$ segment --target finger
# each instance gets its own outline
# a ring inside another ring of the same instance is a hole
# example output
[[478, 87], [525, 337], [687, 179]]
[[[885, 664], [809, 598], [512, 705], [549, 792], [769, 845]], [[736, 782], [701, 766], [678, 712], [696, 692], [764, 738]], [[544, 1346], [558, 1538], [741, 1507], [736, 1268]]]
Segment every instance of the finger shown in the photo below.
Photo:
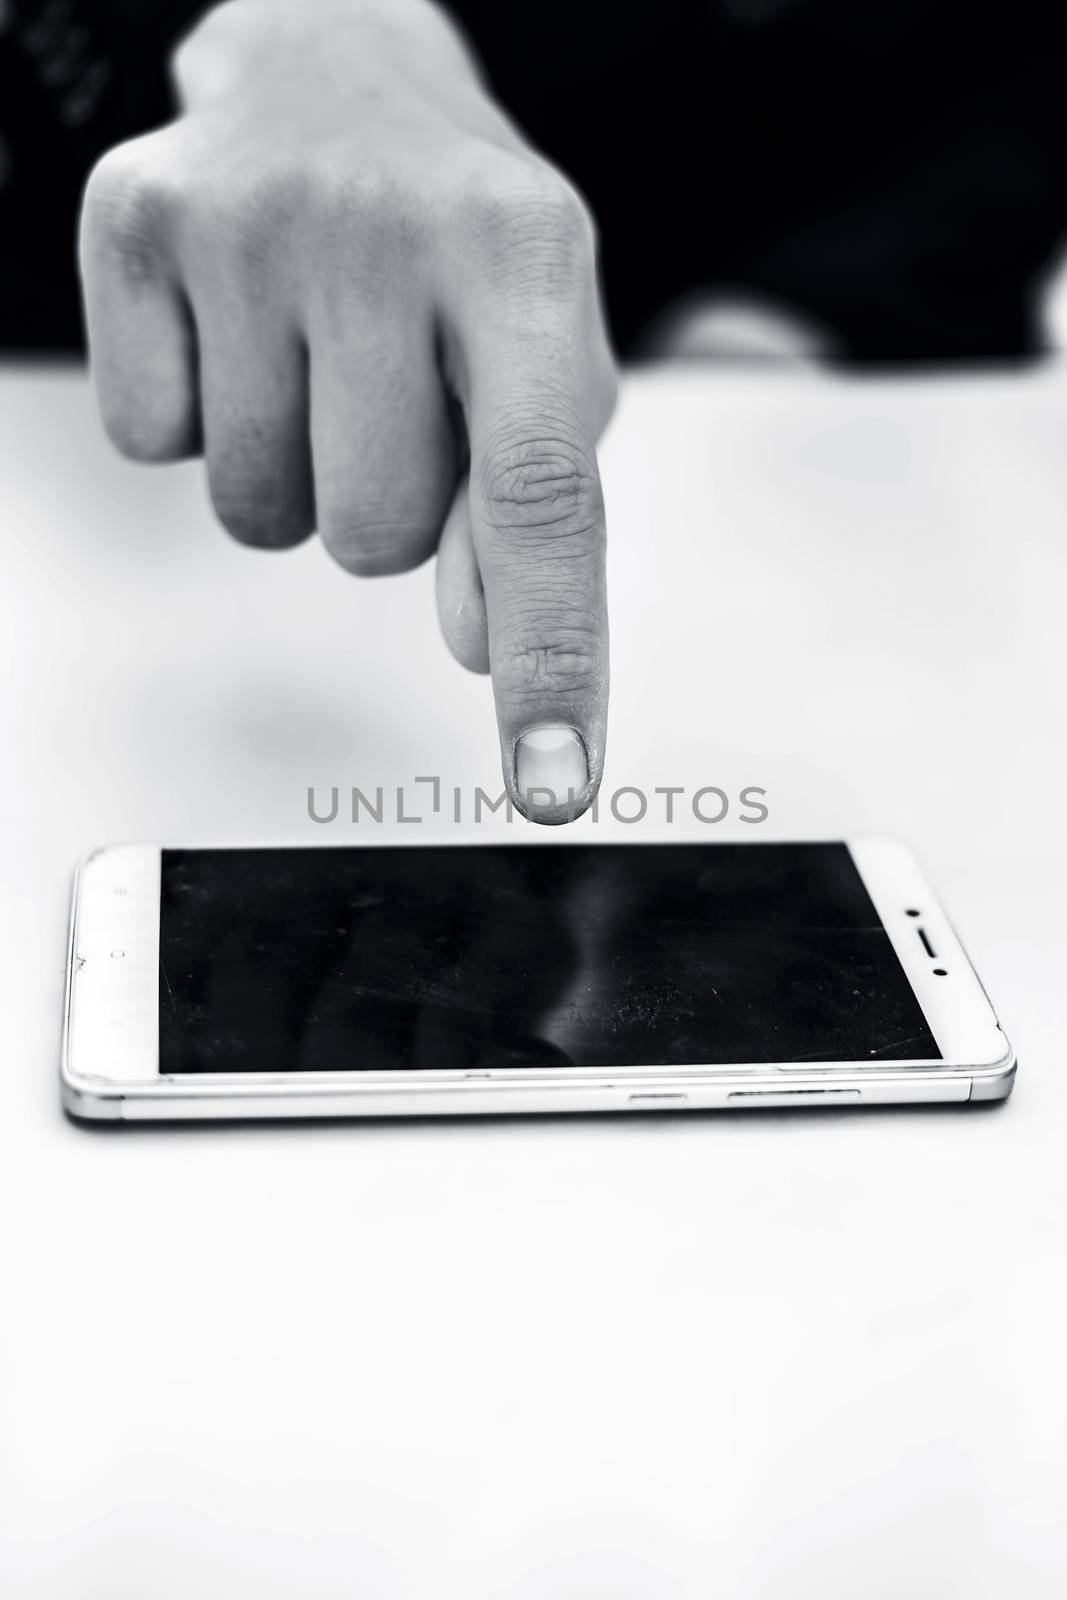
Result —
[[505, 783], [517, 808], [536, 822], [561, 823], [583, 812], [594, 799], [603, 768], [608, 696], [608, 653], [604, 508], [593, 444], [614, 403], [615, 374], [599, 308], [594, 227], [580, 198], [556, 173], [507, 160], [480, 171], [454, 208], [464, 225], [452, 230], [443, 280], [444, 345], [450, 373], [463, 401], [470, 447], [470, 509], [473, 546], [486, 601], [490, 661]]
[[505, 782], [517, 806], [535, 821], [554, 823], [570, 820], [590, 805], [602, 776], [609, 683], [603, 499], [592, 440], [577, 397], [576, 338], [565, 312], [549, 306], [518, 333], [496, 328], [496, 338], [477, 338], [470, 350], [471, 518], [474, 548], [485, 592], [490, 656]]
[[471, 672], [488, 674], [490, 666], [485, 596], [475, 554], [471, 529], [468, 488], [465, 482], [457, 492], [443, 529], [438, 552], [436, 576], [436, 593], [439, 621], [445, 641], [454, 658]]
[[170, 235], [171, 202], [166, 177], [166, 134], [155, 134], [124, 145], [104, 157], [91, 175], [84, 198], [80, 231], [80, 262], [91, 365], [104, 425], [111, 439], [126, 456], [145, 461], [175, 460], [197, 452], [201, 425], [197, 397], [197, 350], [193, 321], [174, 269]]
[[307, 362], [301, 338], [282, 316], [253, 304], [242, 294], [221, 297], [217, 294], [196, 311], [201, 335], [201, 405], [209, 487], [217, 516], [230, 533], [242, 543], [265, 549], [284, 549], [299, 543], [313, 531], [315, 520], [309, 429]]
[[505, 780], [521, 810], [542, 822], [564, 821], [586, 809], [595, 794], [602, 770], [608, 695], [608, 632], [605, 573], [605, 528], [602, 495], [594, 452], [570, 398], [558, 385], [563, 349], [546, 335], [537, 344], [499, 350], [485, 366], [475, 365], [472, 417], [471, 511], [474, 546], [485, 590], [490, 655]]
[[435, 361], [433, 328], [428, 316], [401, 297], [384, 304], [379, 297], [359, 298], [358, 280], [318, 308], [310, 324], [311, 431], [318, 529], [329, 552], [347, 571], [369, 577], [412, 570], [434, 552], [456, 485], [456, 455], [452, 427]]

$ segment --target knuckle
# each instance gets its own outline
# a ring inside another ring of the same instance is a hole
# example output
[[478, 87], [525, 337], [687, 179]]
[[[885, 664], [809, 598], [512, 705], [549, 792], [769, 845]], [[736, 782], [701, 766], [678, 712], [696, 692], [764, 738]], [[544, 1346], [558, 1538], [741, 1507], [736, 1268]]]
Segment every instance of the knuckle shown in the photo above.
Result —
[[595, 462], [567, 437], [540, 436], [498, 442], [488, 451], [480, 469], [481, 489], [490, 525], [514, 543], [527, 536], [539, 542], [551, 539], [562, 539], [583, 548], [596, 544], [603, 519], [603, 501]]
[[278, 257], [292, 229], [301, 221], [307, 182], [300, 166], [282, 156], [246, 166], [239, 172], [209, 165], [194, 168], [173, 147], [164, 151], [140, 150], [141, 140], [103, 157], [86, 185], [82, 225], [82, 258], [103, 256], [117, 264], [131, 284], [158, 272], [161, 246], [170, 243], [194, 280], [218, 274], [236, 276], [254, 292]]
[[318, 159], [308, 168], [305, 179], [317, 236], [325, 249], [335, 248], [347, 262], [355, 249], [360, 255], [378, 252], [389, 258], [390, 271], [395, 265], [395, 253], [418, 241], [417, 203], [407, 184], [393, 175], [375, 171], [354, 170], [348, 151], [329, 159]]
[[239, 178], [205, 176], [198, 181], [194, 203], [189, 207], [196, 232], [204, 248], [199, 253], [205, 262], [216, 260], [216, 244], [221, 253], [218, 259], [252, 294], [266, 281], [300, 215], [303, 185], [298, 169], [284, 161], [273, 161], [241, 174]]
[[514, 170], [503, 172], [470, 188], [462, 201], [463, 220], [471, 224], [476, 237], [492, 246], [512, 248], [536, 241], [549, 240], [563, 252], [580, 251], [591, 237], [591, 225], [587, 211], [576, 193], [568, 184], [552, 175], [532, 174], [527, 168], [516, 165]]
[[453, 205], [454, 225], [489, 277], [523, 281], [534, 291], [540, 284], [544, 292], [555, 295], [590, 272], [595, 258], [595, 233], [591, 215], [579, 195], [562, 177], [551, 171], [530, 170], [529, 164], [514, 162], [489, 175], [483, 174], [467, 179]]
[[497, 686], [512, 700], [552, 698], [554, 702], [566, 702], [568, 695], [583, 700], [601, 689], [604, 678], [603, 652], [599, 633], [591, 619], [574, 619], [561, 626], [557, 615], [550, 618], [533, 610], [517, 621], [510, 631], [507, 644], [494, 663]]
[[299, 254], [304, 296], [316, 321], [327, 337], [332, 337], [340, 320], [349, 316], [354, 302], [373, 312], [393, 306], [404, 284], [420, 272], [425, 253], [425, 218], [419, 197], [404, 180], [383, 173], [354, 171], [349, 151], [328, 158], [318, 157], [303, 174], [298, 215], [305, 221], [305, 232], [315, 239], [315, 250]]
[[323, 514], [320, 521], [320, 536], [329, 554], [349, 574], [364, 577], [388, 576], [411, 571], [422, 563], [432, 551], [433, 538], [425, 525], [416, 519], [403, 517], [375, 517], [359, 509], [347, 510], [332, 509]]
[[118, 266], [127, 278], [137, 281], [156, 272], [160, 233], [172, 216], [177, 200], [176, 190], [159, 165], [144, 154], [138, 142], [112, 151], [99, 161], [87, 181], [83, 202], [81, 235], [82, 255], [102, 255]]
[[565, 252], [584, 258], [591, 253], [594, 242], [594, 230], [590, 212], [577, 192], [565, 181], [554, 179], [544, 184], [535, 202], [536, 210], [546, 231]]

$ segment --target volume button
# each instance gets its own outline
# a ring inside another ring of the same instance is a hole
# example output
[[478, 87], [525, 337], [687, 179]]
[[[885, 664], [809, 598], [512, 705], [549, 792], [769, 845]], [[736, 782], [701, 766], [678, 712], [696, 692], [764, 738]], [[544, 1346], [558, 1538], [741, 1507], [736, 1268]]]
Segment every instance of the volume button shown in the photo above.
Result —
[[752, 1090], [730, 1091], [727, 1097], [729, 1103], [754, 1105], [758, 1102], [768, 1106], [794, 1106], [799, 1104], [858, 1103], [861, 1099], [861, 1092], [857, 1089], [775, 1089], [771, 1090]]

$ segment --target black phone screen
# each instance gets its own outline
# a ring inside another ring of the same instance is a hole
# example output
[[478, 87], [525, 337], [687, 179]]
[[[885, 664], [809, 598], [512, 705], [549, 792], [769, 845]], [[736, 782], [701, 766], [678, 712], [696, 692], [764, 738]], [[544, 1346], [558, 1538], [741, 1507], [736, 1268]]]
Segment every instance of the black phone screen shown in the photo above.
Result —
[[718, 844], [369, 847], [168, 851], [162, 853], [159, 1000], [161, 1073], [170, 1074], [638, 1066], [942, 1058], [935, 1040], [845, 844]]
[[720, 844], [372, 847], [162, 852], [159, 1007], [161, 1073], [327, 1073], [341, 1071], [639, 1066], [941, 1058], [940, 1051], [846, 846], [842, 844]]

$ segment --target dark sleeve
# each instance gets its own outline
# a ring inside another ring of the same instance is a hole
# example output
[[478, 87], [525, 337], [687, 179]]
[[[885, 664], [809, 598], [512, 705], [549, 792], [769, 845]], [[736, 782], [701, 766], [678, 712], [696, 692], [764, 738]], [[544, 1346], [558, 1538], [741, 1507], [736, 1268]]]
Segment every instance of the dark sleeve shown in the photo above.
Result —
[[174, 42], [206, 7], [200, 0], [9, 0], [0, 17], [0, 351], [78, 350], [83, 338], [74, 256], [77, 213], [84, 181], [97, 158], [113, 145], [164, 122], [173, 112], [166, 65]]

